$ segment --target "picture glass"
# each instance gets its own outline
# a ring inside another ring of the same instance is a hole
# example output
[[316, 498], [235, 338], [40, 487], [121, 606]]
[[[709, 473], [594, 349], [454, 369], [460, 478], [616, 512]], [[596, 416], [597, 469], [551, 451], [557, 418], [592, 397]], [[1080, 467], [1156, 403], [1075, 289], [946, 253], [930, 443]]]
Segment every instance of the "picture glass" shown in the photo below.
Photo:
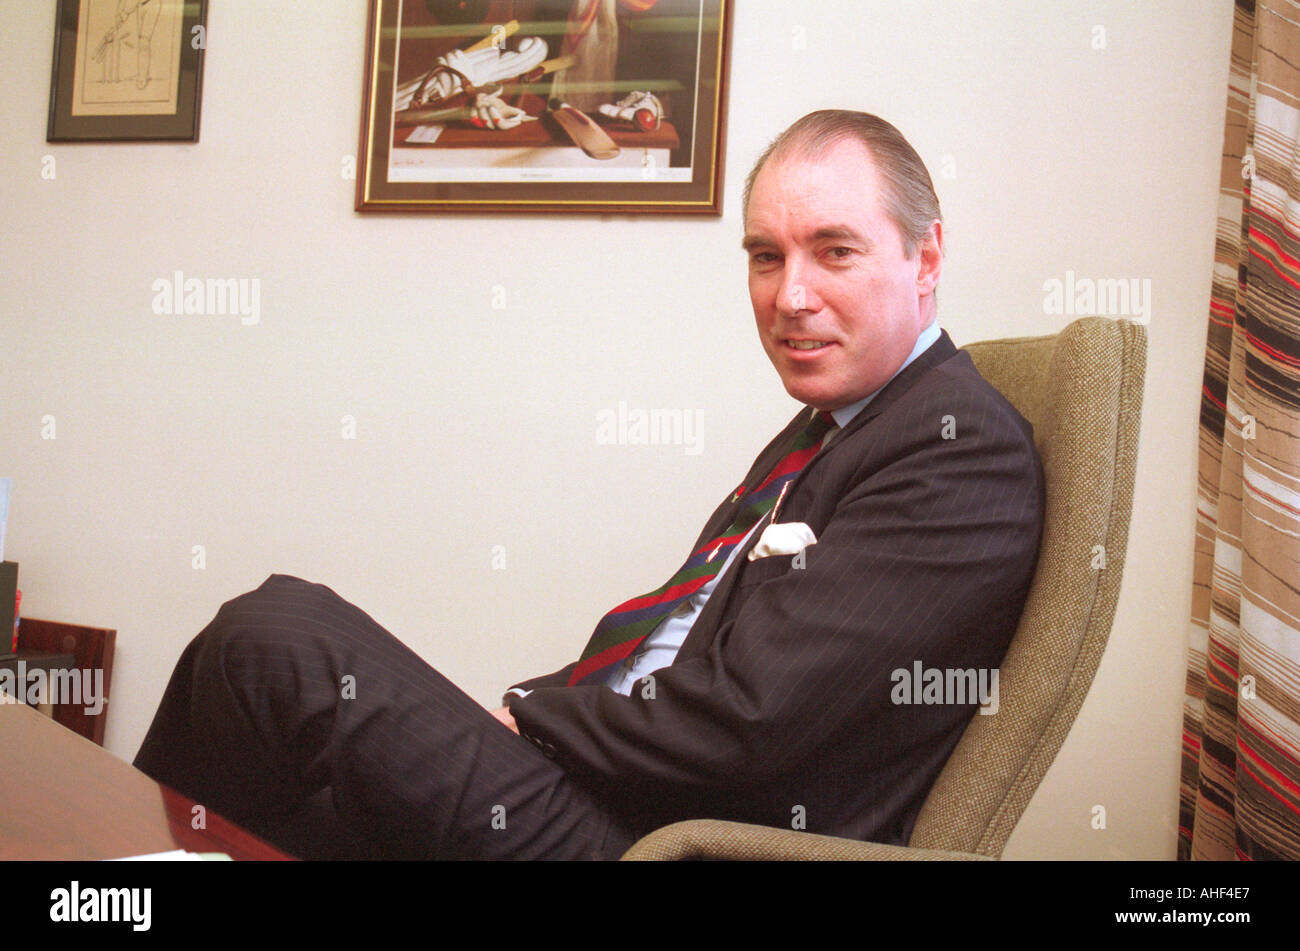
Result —
[[[368, 115], [363, 131], [364, 173], [359, 188], [359, 208], [461, 202], [479, 205], [575, 204], [660, 205], [716, 203], [720, 157], [726, 4], [718, 0], [373, 0]], [[547, 185], [591, 185], [596, 189], [545, 189]], [[457, 184], [484, 187], [461, 189], [436, 187]]]

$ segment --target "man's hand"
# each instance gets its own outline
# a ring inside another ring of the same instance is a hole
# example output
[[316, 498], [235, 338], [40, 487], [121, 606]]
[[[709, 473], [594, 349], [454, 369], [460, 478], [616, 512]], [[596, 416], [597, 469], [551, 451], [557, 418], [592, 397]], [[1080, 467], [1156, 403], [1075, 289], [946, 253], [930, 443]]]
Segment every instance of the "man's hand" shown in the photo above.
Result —
[[490, 714], [515, 733], [520, 733], [515, 720], [511, 714], [508, 707], [501, 707], [490, 711]]

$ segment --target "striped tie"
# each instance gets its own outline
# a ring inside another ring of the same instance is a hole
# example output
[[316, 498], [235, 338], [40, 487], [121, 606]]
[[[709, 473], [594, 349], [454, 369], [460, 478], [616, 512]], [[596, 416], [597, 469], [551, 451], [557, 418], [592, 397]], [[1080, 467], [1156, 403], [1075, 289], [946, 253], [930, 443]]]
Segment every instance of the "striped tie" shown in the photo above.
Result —
[[[789, 451], [749, 496], [749, 500], [722, 534], [695, 551], [678, 571], [659, 589], [625, 602], [606, 614], [598, 624], [570, 678], [569, 685], [601, 683], [610, 668], [630, 655], [657, 626], [719, 573], [732, 549], [741, 543], [753, 526], [772, 509], [787, 486], [816, 454], [827, 434], [836, 424], [828, 413], [816, 412], [806, 427], [796, 435]], [[746, 492], [742, 485], [736, 492], [737, 499]]]

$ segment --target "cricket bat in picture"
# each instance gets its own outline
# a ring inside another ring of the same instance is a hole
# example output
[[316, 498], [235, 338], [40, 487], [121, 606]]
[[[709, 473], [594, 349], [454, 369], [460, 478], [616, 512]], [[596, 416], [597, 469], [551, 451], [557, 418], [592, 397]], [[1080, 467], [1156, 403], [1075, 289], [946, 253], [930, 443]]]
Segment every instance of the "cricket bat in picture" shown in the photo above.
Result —
[[465, 53], [474, 52], [494, 46], [503, 44], [504, 40], [514, 35], [520, 28], [519, 20], [511, 20], [504, 24], [493, 25], [491, 33], [465, 48]]
[[576, 56], [571, 54], [546, 60], [527, 73], [519, 77], [519, 81], [530, 83], [536, 82], [546, 75], [569, 68], [576, 64], [577, 60]]
[[586, 114], [564, 103], [552, 103], [551, 114], [572, 141], [589, 156], [596, 159], [610, 159], [618, 157], [621, 153], [619, 146]]

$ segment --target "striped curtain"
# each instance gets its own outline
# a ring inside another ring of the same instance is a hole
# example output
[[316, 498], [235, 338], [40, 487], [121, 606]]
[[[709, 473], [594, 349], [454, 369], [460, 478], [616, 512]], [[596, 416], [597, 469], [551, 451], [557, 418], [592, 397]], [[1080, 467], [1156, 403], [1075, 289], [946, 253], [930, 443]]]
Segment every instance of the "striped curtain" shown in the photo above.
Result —
[[1183, 859], [1300, 859], [1300, 3], [1286, 0], [1236, 0], [1215, 253], [1200, 415], [1197, 532], [1185, 702], [1178, 858]]

